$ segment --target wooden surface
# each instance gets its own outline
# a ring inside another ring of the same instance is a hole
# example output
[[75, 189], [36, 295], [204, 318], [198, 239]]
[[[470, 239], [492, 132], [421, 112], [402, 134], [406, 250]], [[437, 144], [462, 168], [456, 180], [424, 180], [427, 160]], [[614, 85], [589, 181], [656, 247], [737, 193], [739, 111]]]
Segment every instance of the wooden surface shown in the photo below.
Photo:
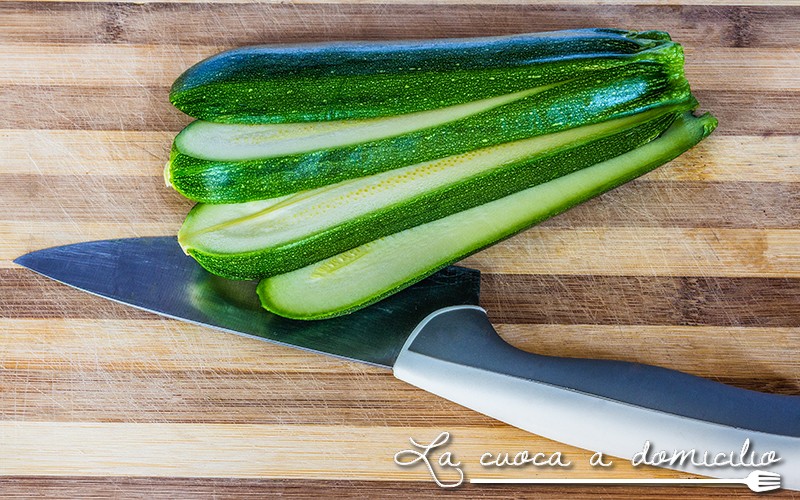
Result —
[[[788, 394], [800, 393], [800, 3], [787, 2], [621, 0], [543, 4], [386, 2], [229, 4], [192, 3], [8, 2], [0, 3], [0, 392], [0, 496], [188, 498], [233, 497], [418, 497], [657, 498], [723, 498], [751, 496], [747, 489], [468, 486], [452, 492], [438, 489], [423, 468], [404, 469], [393, 464], [393, 454], [448, 430], [469, 478], [488, 474], [476, 462], [482, 452], [562, 451], [577, 462], [572, 469], [500, 471], [502, 477], [688, 477], [664, 470], [625, 467], [621, 460], [609, 471], [586, 466], [587, 453], [519, 431], [401, 383], [383, 370], [308, 354], [149, 315], [75, 291], [12, 265], [14, 257], [44, 247], [99, 238], [172, 234], [191, 205], [164, 185], [161, 173], [173, 135], [190, 120], [169, 106], [166, 91], [184, 68], [219, 50], [253, 43], [485, 35], [597, 26], [667, 30], [687, 48], [686, 71], [701, 103], [721, 120], [719, 129], [708, 140], [670, 165], [465, 261], [483, 271], [483, 302], [502, 335], [517, 346], [544, 354], [631, 360], [674, 368], [746, 388]], [[792, 498], [800, 494], [782, 490], [776, 497]]]

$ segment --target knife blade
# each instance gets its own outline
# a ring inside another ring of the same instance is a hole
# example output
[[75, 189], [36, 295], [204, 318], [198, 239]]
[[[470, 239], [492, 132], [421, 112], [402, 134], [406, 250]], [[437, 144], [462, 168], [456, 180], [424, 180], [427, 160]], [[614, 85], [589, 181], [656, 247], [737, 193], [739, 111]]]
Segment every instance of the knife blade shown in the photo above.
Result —
[[175, 237], [148, 237], [93, 241], [39, 250], [19, 257], [14, 262], [52, 279], [98, 296], [165, 316], [302, 349], [388, 368], [392, 367], [408, 335], [420, 321], [437, 309], [455, 304], [478, 304], [480, 273], [476, 270], [452, 266], [377, 305], [346, 316], [324, 321], [303, 321], [287, 319], [268, 312], [260, 306], [255, 289], [258, 282], [229, 280], [210, 274], [183, 253]]
[[[740, 451], [739, 461], [773, 450], [781, 461], [761, 465], [784, 475], [784, 486], [800, 490], [800, 396], [777, 395], [746, 390], [660, 367], [627, 362], [550, 357], [522, 351], [502, 341], [478, 303], [480, 277], [478, 271], [452, 266], [370, 307], [343, 317], [311, 322], [286, 319], [263, 310], [256, 297], [254, 282], [236, 282], [212, 276], [183, 253], [174, 237], [149, 237], [86, 242], [36, 251], [17, 258], [15, 262], [45, 276], [90, 293], [165, 316], [297, 348], [388, 368], [401, 380], [525, 430], [578, 447], [628, 459], [640, 454], [645, 446], [661, 446], [665, 449], [730, 454]], [[709, 467], [691, 459], [660, 466], [722, 478], [740, 477], [739, 465]]]

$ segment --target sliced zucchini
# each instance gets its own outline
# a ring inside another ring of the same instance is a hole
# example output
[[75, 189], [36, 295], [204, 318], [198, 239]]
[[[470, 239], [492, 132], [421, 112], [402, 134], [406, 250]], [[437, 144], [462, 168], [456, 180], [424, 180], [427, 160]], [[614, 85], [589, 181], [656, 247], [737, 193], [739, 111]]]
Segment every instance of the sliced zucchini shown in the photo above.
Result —
[[631, 116], [439, 159], [273, 199], [226, 205], [198, 205], [190, 212], [179, 233], [179, 241], [186, 252], [212, 273], [235, 279], [250, 279], [288, 272], [384, 236], [507, 196], [513, 193], [567, 174], [621, 154], [649, 141], [669, 126], [676, 112], [694, 106], [693, 100], [680, 105], [665, 106]]
[[683, 76], [682, 63], [678, 61], [673, 64], [638, 63], [594, 73], [589, 77], [439, 109], [375, 119], [270, 125], [221, 124], [195, 121], [176, 137], [166, 175], [168, 182], [186, 197], [205, 203], [237, 203], [275, 197], [430, 160], [630, 115], [657, 106], [685, 101], [691, 98], [688, 84]]
[[498, 241], [647, 172], [669, 161], [696, 144], [714, 130], [717, 122], [711, 115], [695, 117], [688, 113], [679, 117], [661, 137], [627, 153], [479, 206], [375, 240], [294, 271], [262, 280], [257, 288], [263, 307], [277, 314], [295, 319], [317, 319], [341, 315], [375, 302], [431, 274], [441, 268]]
[[437, 109], [386, 117], [362, 120], [344, 120], [279, 124], [232, 124], [197, 121], [191, 123], [176, 136], [173, 147], [179, 154], [201, 160], [232, 162], [272, 158], [360, 144], [430, 128], [466, 118], [538, 93], [558, 84], [523, 91]]

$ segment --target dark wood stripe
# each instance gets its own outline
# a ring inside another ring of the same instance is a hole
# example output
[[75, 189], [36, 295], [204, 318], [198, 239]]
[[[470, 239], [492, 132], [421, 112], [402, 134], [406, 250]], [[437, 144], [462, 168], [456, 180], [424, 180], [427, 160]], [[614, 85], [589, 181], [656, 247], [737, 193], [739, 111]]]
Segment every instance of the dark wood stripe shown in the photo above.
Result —
[[[637, 325], [694, 325], [800, 327], [800, 279], [778, 278], [683, 277], [483, 274], [481, 300], [494, 323]], [[141, 319], [151, 317], [146, 313], [95, 297], [52, 281], [22, 268], [7, 268], [0, 271], [0, 318], [56, 318]]]
[[[638, 180], [628, 184], [542, 223], [541, 227], [650, 227], [792, 229], [800, 228], [800, 183], [665, 181]], [[91, 177], [68, 175], [43, 176], [31, 174], [0, 174], [0, 198], [14, 209], [14, 220], [48, 221], [55, 222], [173, 223], [177, 226], [193, 204], [165, 185], [159, 168], [152, 176], [99, 176]], [[53, 200], [52, 204], [40, 202], [44, 199]], [[46, 169], [48, 165], [38, 164], [39, 168]]]
[[720, 135], [800, 135], [800, 94], [786, 91], [736, 91], [698, 90], [694, 92], [700, 104], [700, 110], [711, 112], [719, 121], [719, 126], [714, 133]]
[[3, 86], [0, 95], [0, 105], [5, 111], [0, 117], [0, 128], [17, 129], [117, 130], [156, 131], [171, 131], [176, 133], [193, 120], [172, 106], [168, 99], [170, 82], [164, 82], [164, 86], [157, 87], [137, 86], [94, 87], [90, 86], [55, 86], [11, 85]]
[[[14, 209], [14, 220], [46, 221], [52, 223], [93, 222], [134, 223], [173, 222], [177, 225], [194, 204], [166, 186], [160, 172], [153, 172], [154, 176], [74, 176], [70, 175], [44, 176], [34, 174], [0, 175], [0, 199]], [[52, 200], [45, 204], [42, 200]], [[165, 163], [168, 157], [165, 153]]]
[[[442, 489], [432, 482], [289, 479], [185, 478], [135, 477], [63, 477], [41, 476], [0, 476], [0, 488], [5, 498], [98, 498], [122, 498], [152, 500], [172, 500], [176, 498], [209, 499], [255, 499], [274, 498], [299, 499], [320, 498], [363, 499], [367, 498], [404, 499], [476, 498], [489, 500], [518, 498], [595, 500], [612, 498], [641, 500], [647, 498], [715, 499], [752, 498], [753, 494], [745, 487], [694, 488], [668, 487], [652, 487], [646, 490], [633, 487], [596, 486], [592, 487], [568, 486], [496, 485], [476, 485], [467, 483], [454, 490]], [[796, 493], [784, 490], [769, 493], [769, 498], [796, 498]]]
[[495, 323], [568, 324], [691, 325], [748, 326], [800, 326], [800, 279], [772, 278], [687, 277], [543, 275], [522, 275], [482, 274], [481, 301]]
[[661, 29], [670, 32], [674, 39], [689, 46], [704, 47], [775, 47], [786, 48], [800, 38], [800, 7], [672, 6], [647, 6], [537, 5], [347, 5], [236, 4], [220, 5], [199, 4], [65, 3], [14, 2], [2, 4], [5, 28], [0, 36], [0, 43], [138, 43], [208, 45], [224, 47], [280, 42], [298, 42], [353, 39], [384, 39], [481, 36], [566, 29], [610, 26], [631, 29]]
[[[0, 93], [0, 107], [5, 110], [0, 116], [0, 128], [19, 129], [120, 130], [179, 132], [192, 119], [172, 107], [168, 100], [169, 82], [165, 81], [163, 86], [151, 87], [134, 85], [109, 87], [83, 86], [9, 85], [3, 87]], [[800, 92], [700, 90], [696, 92], [702, 110], [710, 111], [721, 121], [715, 135], [800, 135]]]
[[661, 181], [640, 180], [631, 182], [542, 223], [541, 227], [579, 227], [584, 226], [693, 228], [698, 227], [721, 228], [781, 228], [796, 229], [800, 227], [800, 183]]

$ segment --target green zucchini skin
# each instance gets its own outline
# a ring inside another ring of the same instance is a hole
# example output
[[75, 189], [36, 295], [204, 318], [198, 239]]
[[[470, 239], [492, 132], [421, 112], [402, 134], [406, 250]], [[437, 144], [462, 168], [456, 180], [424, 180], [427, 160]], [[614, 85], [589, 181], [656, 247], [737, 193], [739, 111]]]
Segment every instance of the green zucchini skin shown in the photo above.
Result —
[[[189, 245], [184, 248], [203, 267], [214, 274], [233, 279], [255, 279], [288, 272], [327, 258], [375, 239], [465, 210], [551, 180], [619, 155], [648, 142], [666, 129], [676, 116], [674, 106], [664, 110], [664, 114], [638, 125], [602, 138], [564, 147], [541, 155], [510, 163], [486, 173], [420, 195], [405, 201], [325, 229], [296, 240], [253, 251], [233, 253], [220, 253]], [[194, 212], [203, 209], [203, 205], [198, 205], [189, 213], [178, 239], [185, 242], [183, 235], [192, 233]], [[682, 109], [689, 109], [694, 103], [688, 101]]]
[[174, 143], [166, 175], [172, 187], [189, 199], [204, 203], [236, 203], [271, 198], [434, 159], [454, 155], [497, 144], [519, 140], [634, 114], [662, 105], [683, 102], [691, 98], [689, 86], [683, 75], [682, 57], [676, 55], [669, 64], [640, 62], [593, 73], [592, 78], [582, 78], [560, 84], [542, 92], [449, 123], [364, 143], [270, 158], [240, 161], [220, 161], [197, 159], [181, 152], [178, 146], [180, 136], [191, 133], [191, 125], [182, 132]]
[[[262, 280], [257, 288], [262, 306], [273, 313], [293, 319], [310, 320], [340, 316], [374, 303], [413, 284], [447, 266], [585, 201], [636, 178], [673, 159], [699, 142], [713, 131], [717, 124], [716, 119], [708, 114], [697, 118], [686, 112], [662, 136], [636, 149], [574, 173], [474, 208], [390, 236], [390, 241], [376, 240], [348, 252], [294, 271]], [[388, 263], [395, 263], [395, 270], [378, 277]], [[362, 279], [365, 266], [371, 270], [370, 279]], [[422, 256], [415, 254], [417, 248], [424, 248]], [[445, 232], [450, 238], [441, 238]]]
[[580, 73], [600, 70], [625, 64], [631, 61], [661, 57], [658, 48], [676, 46], [664, 32], [638, 32], [608, 29], [587, 29], [485, 38], [382, 42], [352, 42], [244, 47], [217, 54], [191, 67], [176, 80], [170, 92], [170, 101], [180, 110], [193, 117], [209, 121], [233, 123], [281, 123], [372, 118], [433, 109], [510, 93], [575, 77]]

